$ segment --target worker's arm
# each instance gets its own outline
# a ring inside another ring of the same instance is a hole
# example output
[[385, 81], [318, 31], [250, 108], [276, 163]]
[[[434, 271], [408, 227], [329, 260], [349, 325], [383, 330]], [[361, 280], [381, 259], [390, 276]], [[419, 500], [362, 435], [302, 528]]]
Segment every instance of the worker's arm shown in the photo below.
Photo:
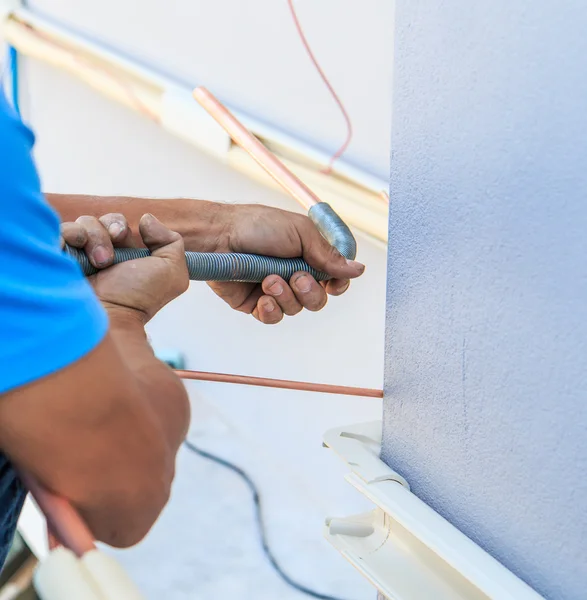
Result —
[[[13, 535], [25, 492], [14, 468], [25, 470], [50, 490], [72, 501], [99, 540], [122, 547], [138, 541], [150, 528], [167, 500], [173, 475], [176, 450], [185, 433], [189, 415], [186, 393], [174, 374], [154, 357], [144, 335], [144, 321], [188, 287], [182, 239], [152, 219], [143, 220], [139, 232], [154, 256], [103, 271], [92, 279], [104, 301], [104, 307], [77, 265], [62, 252], [59, 219], [44, 198], [32, 156], [34, 135], [19, 119], [0, 90], [0, 197], [3, 203], [0, 218], [0, 523], [0, 569]], [[74, 227], [70, 232], [76, 239], [85, 235]]]
[[112, 197], [47, 193], [46, 197], [48, 201], [59, 214], [63, 222], [74, 222], [81, 216], [90, 216], [98, 218], [108, 214], [123, 214], [131, 233], [126, 241], [126, 245], [143, 246], [138, 230], [138, 222], [144, 214], [151, 213], [170, 229], [179, 233], [183, 238], [186, 249], [203, 252], [216, 252], [231, 221], [230, 211], [232, 206], [203, 200], [191, 199], [158, 199], [123, 197], [114, 196]]
[[[110, 268], [95, 275], [92, 282], [109, 315], [109, 332], [93, 351], [64, 368], [0, 395], [0, 437], [2, 449], [19, 469], [25, 470], [53, 492], [70, 500], [86, 521], [97, 539], [115, 546], [125, 547], [138, 542], [148, 531], [167, 502], [173, 477], [176, 452], [186, 433], [189, 420], [189, 404], [182, 384], [168, 367], [155, 358], [145, 336], [144, 325], [159, 309], [186, 289], [188, 282], [181, 236], [164, 228], [154, 217], [144, 216], [139, 227], [142, 240], [152, 251], [151, 257]], [[86, 234], [82, 226], [77, 225], [64, 230], [64, 238], [73, 245]], [[51, 352], [68, 354], [63, 340], [64, 347], [54, 347]], [[63, 313], [63, 330], [69, 331], [68, 315]], [[72, 311], [69, 318], [74, 319], [79, 315]], [[35, 280], [28, 283], [34, 289]]]
[[[275, 275], [267, 277], [262, 284], [230, 283], [210, 283], [211, 288], [235, 310], [251, 314], [264, 323], [274, 324], [282, 320], [284, 315], [295, 315], [303, 309], [318, 311], [326, 305], [328, 295], [339, 296], [348, 289], [350, 280], [361, 275], [365, 269], [360, 263], [346, 260], [325, 240], [307, 216], [261, 205], [230, 205], [190, 199], [154, 199], [48, 194], [47, 198], [65, 221], [74, 221], [83, 216], [98, 217], [107, 213], [123, 213], [131, 230], [120, 233], [135, 245], [141, 245], [137, 232], [138, 219], [146, 212], [151, 212], [170, 228], [182, 235], [187, 250], [203, 252], [240, 252], [282, 257], [303, 257], [312, 267], [328, 273], [333, 279], [322, 286], [306, 273], [297, 273], [287, 282]], [[90, 240], [87, 248], [91, 257], [97, 246]], [[111, 220], [116, 220], [117, 215], [110, 215]]]

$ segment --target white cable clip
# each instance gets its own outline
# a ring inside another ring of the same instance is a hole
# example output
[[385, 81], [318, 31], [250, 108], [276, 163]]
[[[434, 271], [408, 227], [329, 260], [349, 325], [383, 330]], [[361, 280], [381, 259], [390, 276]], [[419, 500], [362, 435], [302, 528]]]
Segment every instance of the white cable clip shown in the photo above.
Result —
[[542, 597], [412, 493], [404, 479], [379, 458], [382, 427], [381, 421], [337, 428], [326, 432], [323, 442], [341, 457], [352, 471], [345, 479], [375, 504], [375, 509], [367, 513], [334, 519], [327, 519], [324, 530], [325, 538], [386, 597], [401, 600], [420, 598], [440, 600], [541, 600]]

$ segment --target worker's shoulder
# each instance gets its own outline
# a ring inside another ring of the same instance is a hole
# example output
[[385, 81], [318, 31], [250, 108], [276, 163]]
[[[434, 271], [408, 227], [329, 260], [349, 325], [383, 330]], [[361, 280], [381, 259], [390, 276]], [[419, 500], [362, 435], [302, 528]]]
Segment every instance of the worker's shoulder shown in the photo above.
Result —
[[40, 180], [33, 156], [34, 135], [30, 128], [24, 124], [7, 100], [4, 93], [0, 90], [0, 201], [2, 208], [0, 219], [0, 238], [5, 247], [10, 238], [21, 243], [31, 243], [36, 239], [53, 243], [58, 242], [59, 228], [59, 218], [46, 201], [42, 192]]
[[10, 104], [1, 88], [0, 89], [0, 155], [2, 159], [2, 163], [7, 164], [12, 159], [19, 158], [15, 151], [20, 150], [26, 152], [30, 152], [35, 142], [35, 138], [32, 131], [21, 119], [14, 109]]

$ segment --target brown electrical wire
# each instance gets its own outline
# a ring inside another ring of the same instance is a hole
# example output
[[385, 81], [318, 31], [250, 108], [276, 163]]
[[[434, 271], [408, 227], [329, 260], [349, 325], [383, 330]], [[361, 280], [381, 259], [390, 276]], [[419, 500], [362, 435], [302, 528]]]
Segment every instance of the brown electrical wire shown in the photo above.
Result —
[[182, 379], [255, 386], [323, 393], [376, 398], [383, 398], [383, 390], [377, 389], [365, 388], [285, 380], [229, 374], [225, 374], [185, 370], [175, 370], [175, 373]]

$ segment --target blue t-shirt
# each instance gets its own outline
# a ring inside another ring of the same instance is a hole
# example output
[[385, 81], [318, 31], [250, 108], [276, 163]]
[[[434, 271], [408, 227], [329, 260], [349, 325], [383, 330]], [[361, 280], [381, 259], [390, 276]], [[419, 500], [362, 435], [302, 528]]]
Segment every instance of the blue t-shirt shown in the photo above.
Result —
[[[104, 336], [107, 329], [107, 317], [95, 295], [76, 264], [62, 253], [59, 243], [59, 219], [44, 199], [32, 155], [34, 135], [20, 120], [0, 89], [0, 389], [0, 403], [4, 393], [44, 377], [73, 363], [95, 348]], [[17, 521], [26, 494], [8, 459], [3, 455], [0, 439], [0, 569], [4, 563], [14, 535]]]

